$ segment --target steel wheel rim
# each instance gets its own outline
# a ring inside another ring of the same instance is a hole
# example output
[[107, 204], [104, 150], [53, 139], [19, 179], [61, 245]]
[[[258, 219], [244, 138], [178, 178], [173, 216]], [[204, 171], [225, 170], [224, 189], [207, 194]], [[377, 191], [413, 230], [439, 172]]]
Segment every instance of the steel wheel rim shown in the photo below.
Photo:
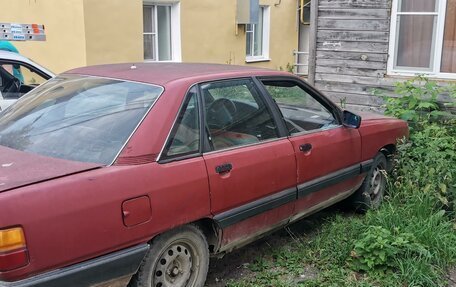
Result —
[[170, 287], [168, 286], [179, 287], [193, 286], [196, 280], [200, 262], [200, 255], [196, 252], [196, 248], [193, 243], [185, 240], [179, 240], [168, 245], [160, 256], [155, 266], [153, 274], [152, 287]]
[[369, 196], [370, 196], [374, 206], [375, 206], [377, 202], [381, 199], [383, 195], [383, 191], [385, 184], [385, 180], [384, 171], [381, 165], [377, 165], [373, 170], [370, 182]]

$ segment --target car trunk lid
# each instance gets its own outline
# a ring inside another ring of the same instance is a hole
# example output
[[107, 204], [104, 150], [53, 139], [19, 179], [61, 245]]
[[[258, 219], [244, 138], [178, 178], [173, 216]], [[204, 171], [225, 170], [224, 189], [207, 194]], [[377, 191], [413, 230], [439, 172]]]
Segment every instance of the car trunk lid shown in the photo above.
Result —
[[101, 164], [93, 163], [78, 162], [48, 157], [16, 150], [1, 146], [0, 147], [0, 192], [35, 183], [72, 174], [97, 168], [102, 166]]

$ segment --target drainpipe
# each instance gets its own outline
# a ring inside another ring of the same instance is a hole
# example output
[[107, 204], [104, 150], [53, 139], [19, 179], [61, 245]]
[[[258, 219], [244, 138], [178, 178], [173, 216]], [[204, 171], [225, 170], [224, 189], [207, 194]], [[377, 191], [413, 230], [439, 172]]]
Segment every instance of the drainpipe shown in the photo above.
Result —
[[315, 85], [316, 63], [316, 57], [317, 39], [317, 35], [318, 13], [318, 0], [311, 0], [310, 15], [310, 22], [309, 43], [308, 76], [308, 81], [311, 85]]

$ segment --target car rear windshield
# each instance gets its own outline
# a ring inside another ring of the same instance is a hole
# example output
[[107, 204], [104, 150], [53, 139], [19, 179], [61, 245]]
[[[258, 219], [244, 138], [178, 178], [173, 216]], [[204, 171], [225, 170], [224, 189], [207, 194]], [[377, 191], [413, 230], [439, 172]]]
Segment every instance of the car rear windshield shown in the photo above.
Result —
[[0, 114], [0, 145], [14, 149], [51, 157], [83, 162], [101, 163], [106, 165], [111, 164], [137, 126], [163, 91], [162, 87], [146, 84], [104, 78], [64, 74], [52, 79], [29, 93], [12, 106]]

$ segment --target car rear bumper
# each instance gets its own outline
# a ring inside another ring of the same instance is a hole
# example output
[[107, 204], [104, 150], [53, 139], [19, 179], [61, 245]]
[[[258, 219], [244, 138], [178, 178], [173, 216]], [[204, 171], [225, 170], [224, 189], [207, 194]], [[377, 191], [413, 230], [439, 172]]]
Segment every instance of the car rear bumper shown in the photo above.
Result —
[[149, 244], [142, 244], [90, 260], [60, 269], [40, 274], [32, 277], [17, 281], [9, 282], [0, 281], [0, 287], [27, 287], [31, 286], [38, 287], [56, 287], [60, 286], [71, 287], [76, 286], [80, 287], [85, 286], [99, 286], [106, 282], [112, 282], [117, 278], [124, 278], [135, 274], [139, 267], [146, 253], [149, 249]]

